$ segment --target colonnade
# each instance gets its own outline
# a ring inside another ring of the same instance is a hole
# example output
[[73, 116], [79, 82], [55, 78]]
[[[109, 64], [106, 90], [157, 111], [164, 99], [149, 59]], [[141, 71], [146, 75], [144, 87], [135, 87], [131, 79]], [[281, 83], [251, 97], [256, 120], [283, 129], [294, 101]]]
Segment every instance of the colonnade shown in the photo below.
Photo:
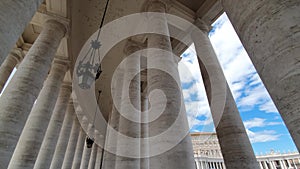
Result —
[[[159, 155], [142, 158], [126, 157], [103, 150], [95, 144], [89, 150], [85, 144], [86, 133], [81, 127], [75, 114], [73, 103], [70, 97], [71, 91], [71, 82], [64, 81], [65, 73], [70, 69], [69, 60], [55, 55], [61, 41], [69, 32], [69, 25], [57, 19], [48, 19], [45, 23], [42, 31], [26, 55], [19, 49], [12, 49], [13, 45], [28, 23], [42, 1], [38, 0], [28, 0], [20, 2], [6, 1], [0, 4], [0, 21], [6, 24], [0, 24], [0, 40], [4, 42], [0, 49], [0, 92], [13, 69], [18, 65], [17, 71], [3, 92], [0, 98], [0, 168], [18, 169], [63, 168], [81, 169], [88, 168], [122, 168], [147, 169], [152, 168], [163, 169], [180, 168], [195, 169], [191, 140], [188, 134], [170, 150]], [[299, 58], [300, 48], [298, 44], [300, 39], [299, 20], [300, 2], [290, 1], [283, 4], [270, 0], [264, 1], [254, 0], [250, 1], [230, 0], [222, 0], [222, 4], [271, 96], [285, 122], [296, 145], [300, 150], [300, 124], [299, 107], [300, 93]], [[152, 68], [160, 68], [170, 73], [172, 77], [157, 69], [147, 69], [147, 90], [142, 92], [140, 75], [130, 80], [129, 96], [131, 102], [139, 113], [126, 114], [139, 123], [141, 118], [147, 121], [148, 116], [143, 113], [150, 107], [157, 110], [166, 104], [166, 108], [159, 118], [147, 125], [138, 123], [130, 122], [115, 107], [110, 114], [109, 124], [121, 133], [134, 138], [152, 137], [167, 130], [179, 116], [180, 122], [173, 135], [183, 134], [188, 128], [185, 109], [181, 107], [182, 97], [177, 61], [172, 54], [172, 49], [166, 17], [150, 15], [148, 19], [154, 24], [152, 29], [157, 29], [165, 35], [153, 34], [147, 35], [147, 48], [153, 48], [162, 50], [148, 50], [147, 55], [147, 67]], [[213, 110], [212, 114], [226, 167], [233, 168], [257, 169], [263, 164], [257, 162], [235, 103], [207, 35], [209, 30], [207, 25], [198, 18], [195, 23], [201, 31], [193, 31], [191, 37], [195, 45], [201, 71], [210, 105], [212, 106], [214, 96], [225, 99], [222, 116]], [[127, 142], [121, 138], [112, 140], [108, 130], [106, 137], [109, 146], [117, 152], [126, 153], [132, 153], [138, 157], [142, 155], [150, 155], [161, 143], [159, 139], [155, 144], [145, 141]], [[129, 104], [122, 99], [126, 94], [123, 88], [126, 80], [133, 73], [140, 70], [140, 60], [135, 60], [124, 67], [124, 74], [119, 93], [116, 97], [121, 99], [120, 106], [122, 111], [129, 110]], [[147, 11], [165, 13], [168, 4], [161, 0], [151, 0], [147, 5]], [[160, 89], [166, 93], [167, 101], [160, 97], [151, 100], [150, 92]], [[128, 42], [125, 54], [129, 55], [141, 49], [133, 42]], [[219, 82], [220, 78], [225, 84], [215, 91], [213, 82]], [[211, 163], [209, 168], [225, 168], [217, 163]], [[14, 6], [20, 6], [19, 11], [12, 10]], [[150, 96], [151, 106], [147, 104]], [[223, 102], [217, 98], [216, 102]], [[267, 11], [278, 11], [268, 13]]]

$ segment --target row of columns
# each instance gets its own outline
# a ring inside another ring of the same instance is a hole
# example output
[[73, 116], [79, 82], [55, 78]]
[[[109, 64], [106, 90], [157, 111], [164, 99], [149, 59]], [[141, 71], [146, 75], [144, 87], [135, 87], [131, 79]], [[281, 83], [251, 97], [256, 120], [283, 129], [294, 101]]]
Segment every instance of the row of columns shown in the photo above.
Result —
[[18, 65], [16, 72], [3, 92], [0, 99], [0, 131], [1, 135], [0, 144], [0, 151], [1, 155], [0, 160], [0, 168], [19, 169], [45, 169], [54, 168], [79, 169], [99, 167], [102, 155], [102, 149], [95, 144], [91, 149], [86, 148], [85, 143], [86, 134], [80, 126], [79, 122], [75, 114], [74, 106], [70, 97], [72, 90], [72, 86], [70, 82], [64, 82], [65, 73], [69, 70], [69, 61], [55, 56], [56, 51], [59, 45], [61, 40], [65, 35], [67, 30], [66, 25], [57, 20], [51, 20], [45, 21], [44, 28], [39, 36], [24, 58], [23, 50], [17, 48], [12, 50], [3, 63], [0, 68], [0, 89], [2, 90], [14, 68]]
[[[233, 24], [257, 70], [260, 75], [285, 122], [298, 149], [300, 144], [299, 124], [300, 118], [298, 114], [299, 107], [298, 100], [300, 99], [299, 69], [297, 54], [300, 49], [298, 45], [300, 33], [296, 30], [299, 26], [299, 13], [300, 3], [296, 1], [290, 1], [283, 4], [272, 1], [263, 1], [255, 0], [251, 1], [227, 0], [222, 0], [223, 7]], [[20, 64], [18, 70], [1, 97], [0, 102], [0, 138], [1, 152], [0, 162], [1, 168], [28, 168], [33, 166], [33, 159], [37, 158], [42, 143], [41, 139], [49, 121], [56, 100], [42, 96], [47, 94], [46, 88], [40, 92], [60, 41], [66, 33], [66, 27], [57, 21], [49, 19], [46, 23], [42, 32], [24, 59]], [[250, 143], [240, 119], [230, 91], [227, 90], [224, 113], [217, 128], [217, 132], [226, 166], [230, 168], [239, 167], [258, 168]], [[1, 3], [0, 18], [3, 24], [0, 31], [0, 39], [5, 43], [1, 46], [0, 63], [2, 63], [9, 50], [13, 45], [42, 1], [38, 0], [29, 0], [21, 3], [13, 1]], [[193, 168], [191, 145], [188, 136], [183, 142], [173, 149], [172, 153], [167, 153], [150, 159], [150, 165], [154, 164], [156, 168], [180, 167], [185, 168]], [[170, 40], [161, 36], [151, 35], [148, 40], [148, 47], [161, 48], [171, 52]], [[173, 86], [176, 92], [176, 87], [166, 81], [156, 82], [157, 77], [164, 78], [161, 73], [153, 71], [148, 74], [149, 91], [159, 86], [170, 85], [164, 89], [168, 92]], [[168, 123], [159, 123], [149, 126], [149, 134], [164, 130], [173, 117], [172, 112], [167, 112], [157, 121], [164, 120]], [[149, 65], [163, 62], [171, 63], [171, 55], [152, 53], [149, 59]], [[165, 4], [156, 0], [154, 5], [149, 7], [149, 11], [165, 13]], [[168, 31], [165, 18], [152, 18], [162, 31]], [[60, 84], [54, 84], [47, 80], [44, 87], [56, 92], [55, 98], [57, 98]], [[56, 74], [50, 70], [49, 78], [60, 79], [63, 77]], [[198, 37], [206, 43], [208, 37], [204, 36], [193, 36], [196, 44]], [[77, 142], [84, 140], [84, 134], [81, 130]], [[47, 112], [43, 117], [39, 114], [39, 110]], [[32, 122], [41, 125], [41, 132]], [[16, 6], [20, 6], [20, 11], [11, 10]], [[202, 53], [200, 47], [196, 48], [198, 55]], [[173, 98], [180, 98], [179, 93], [175, 93]], [[266, 13], [266, 11], [279, 10], [275, 13]], [[75, 152], [74, 156], [79, 157], [81, 152]], [[174, 107], [179, 100], [174, 102], [169, 104]], [[160, 105], [159, 99], [152, 104]], [[219, 65], [216, 61], [214, 67], [219, 69]], [[169, 70], [177, 72], [172, 65]], [[211, 95], [207, 85], [207, 96]], [[37, 104], [32, 106], [38, 96]], [[200, 65], [202, 70], [209, 69]], [[210, 46], [206, 46], [206, 50], [211, 50]], [[33, 140], [31, 136], [36, 136], [37, 140]], [[28, 159], [28, 163], [24, 164], [24, 159]], [[50, 107], [43, 106], [49, 102]], [[209, 52], [210, 56], [215, 57], [213, 53]], [[261, 16], [267, 16], [265, 21]], [[27, 150], [33, 151], [29, 155]], [[81, 144], [78, 148], [84, 147]], [[18, 21], [18, 23], [8, 23]], [[208, 77], [203, 74], [203, 78]], [[11, 158], [12, 162], [8, 165]]]

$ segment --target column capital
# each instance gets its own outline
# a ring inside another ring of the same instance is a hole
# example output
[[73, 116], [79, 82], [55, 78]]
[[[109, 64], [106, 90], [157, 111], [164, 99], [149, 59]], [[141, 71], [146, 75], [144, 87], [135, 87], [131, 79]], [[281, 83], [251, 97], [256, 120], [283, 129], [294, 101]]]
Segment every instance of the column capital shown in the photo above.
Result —
[[144, 11], [149, 12], [160, 12], [165, 13], [167, 10], [167, 4], [165, 0], [149, 0], [149, 2], [148, 0], [144, 6]]
[[194, 23], [194, 25], [200, 29], [202, 31], [207, 34], [209, 34], [207, 33], [211, 30], [212, 26], [211, 26], [204, 21], [200, 18], [197, 18]]
[[64, 30], [65, 32], [64, 37], [69, 37], [70, 31], [70, 21], [69, 19], [57, 16], [55, 16], [52, 14], [48, 14], [45, 19], [44, 26], [44, 28], [46, 24], [57, 24], [57, 25], [59, 24], [64, 27], [62, 28], [66, 30]]
[[22, 61], [25, 55], [22, 49], [20, 48], [14, 48], [10, 51], [9, 55], [19, 63]]
[[127, 55], [129, 55], [139, 50], [140, 50], [146, 46], [141, 43], [137, 42], [133, 40], [128, 40], [125, 45], [124, 48], [124, 53]]

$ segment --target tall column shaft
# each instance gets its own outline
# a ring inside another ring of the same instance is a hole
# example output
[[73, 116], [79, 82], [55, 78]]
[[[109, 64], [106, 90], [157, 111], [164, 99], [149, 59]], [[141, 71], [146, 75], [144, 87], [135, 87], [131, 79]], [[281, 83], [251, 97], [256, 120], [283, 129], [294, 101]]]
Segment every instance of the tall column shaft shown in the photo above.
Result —
[[[197, 54], [202, 76], [204, 82], [207, 95], [210, 105], [214, 105], [212, 103], [213, 96], [212, 93], [218, 98], [213, 101], [218, 101], [221, 105], [225, 98], [225, 105], [223, 110], [219, 110], [224, 114], [218, 114], [218, 112], [212, 111], [213, 119], [215, 123], [216, 131], [222, 152], [225, 164], [227, 168], [259, 169], [259, 166], [253, 151], [250, 141], [248, 137], [235, 102], [230, 90], [227, 84], [221, 67], [218, 61], [210, 41], [208, 37], [208, 29], [207, 25], [200, 20], [197, 20], [198, 27], [202, 30], [192, 32], [192, 38], [194, 42]], [[210, 84], [214, 81], [212, 79], [224, 79], [224, 90], [226, 90], [226, 94], [224, 98], [218, 96], [218, 92], [212, 91], [212, 86], [216, 84]], [[221, 72], [212, 74], [214, 77], [210, 76], [209, 72], [217, 72]], [[206, 58], [206, 60], [201, 60], [201, 58]], [[206, 65], [204, 64], [206, 61]]]
[[[103, 152], [103, 163], [103, 169], [108, 169], [112, 168], [113, 169], [115, 168], [117, 149], [117, 135], [112, 134], [114, 133], [118, 133], [119, 129], [119, 125], [120, 115], [116, 107], [121, 105], [116, 104], [120, 104], [122, 97], [122, 93], [123, 87], [122, 89], [124, 78], [124, 73], [123, 68], [119, 73], [117, 77], [116, 75], [116, 83], [111, 85], [113, 86], [113, 87], [112, 91], [116, 91], [113, 94], [113, 98], [114, 103], [111, 114], [110, 114], [107, 128], [105, 141], [104, 145], [105, 149], [101, 150], [105, 152]], [[97, 159], [99, 155], [101, 154], [97, 154]]]
[[[187, 132], [188, 130], [188, 125], [186, 113], [182, 103], [183, 99], [181, 88], [177, 62], [172, 53], [172, 49], [170, 40], [167, 20], [164, 14], [166, 11], [166, 5], [160, 0], [154, 0], [149, 2], [147, 9], [150, 12], [160, 12], [162, 15], [149, 14], [148, 19], [151, 24], [149, 28], [154, 30], [156, 32], [162, 33], [165, 35], [155, 34], [149, 34], [148, 39], [147, 68], [147, 77], [149, 98], [153, 112], [159, 114], [159, 117], [153, 121], [149, 123], [149, 137], [157, 136], [171, 128], [177, 130], [170, 130], [170, 137], [182, 136], [185, 138], [178, 138], [174, 139], [166, 138], [149, 145], [149, 150], [151, 151], [160, 149], [158, 145], [164, 147], [165, 142], [174, 146], [171, 150], [164, 152], [156, 156], [150, 157], [149, 162], [150, 168], [160, 168], [171, 169], [176, 168], [195, 169], [192, 145], [190, 137]], [[151, 93], [158, 90], [161, 90], [165, 96], [163, 97], [152, 94], [157, 97], [151, 99]], [[177, 118], [181, 121], [175, 125], [173, 125]], [[180, 143], [177, 139], [181, 139]]]
[[61, 168], [64, 158], [67, 147], [69, 140], [70, 135], [73, 123], [75, 116], [75, 112], [73, 102], [71, 99], [67, 107], [67, 111], [66, 111], [63, 123], [58, 139], [53, 156], [49, 169], [56, 169]]
[[80, 129], [80, 125], [76, 116], [73, 121], [73, 123], [71, 131], [70, 136], [67, 147], [63, 162], [62, 167], [62, 169], [70, 169], [72, 166], [72, 164], [74, 156], [75, 150]]
[[52, 65], [50, 72], [38, 97], [33, 107], [27, 120], [19, 140], [9, 165], [8, 168], [11, 169], [29, 169], [33, 168], [45, 134], [50, 119], [58, 96], [65, 73], [68, 67], [65, 61], [55, 60]]
[[[98, 145], [97, 151], [97, 155], [95, 163], [95, 167], [93, 168], [98, 169], [99, 169], [103, 166], [101, 166], [103, 159], [103, 154], [105, 154], [101, 151], [105, 151], [100, 147]], [[105, 167], [101, 168], [104, 169], [105, 169]]]
[[60, 43], [66, 32], [66, 29], [64, 25], [54, 20], [50, 20], [45, 23], [44, 28], [20, 65], [17, 71], [0, 98], [0, 155], [0, 167], [6, 169], [10, 160], [16, 145], [29, 113], [43, 85], [43, 83], [47, 75], [55, 53]]
[[83, 152], [80, 165], [80, 169], [87, 169], [88, 167], [90, 157], [92, 148], [88, 148], [86, 144], [86, 141], [83, 148]]
[[64, 82], [62, 86], [54, 109], [53, 114], [51, 117], [45, 136], [42, 144], [37, 158], [34, 167], [34, 169], [48, 169], [50, 166], [53, 155], [55, 150], [54, 147], [56, 146], [58, 139], [60, 130], [61, 130], [62, 125], [66, 110], [72, 90], [71, 83]]
[[93, 144], [93, 145], [90, 157], [88, 164], [88, 169], [94, 169], [95, 165], [95, 163], [97, 155], [98, 146], [95, 144]]
[[0, 31], [0, 39], [1, 43], [0, 52], [0, 65], [13, 47], [16, 42], [28, 24], [40, 5], [42, 4], [43, 0], [26, 0], [22, 1], [14, 0], [3, 0], [0, 4], [0, 24], [1, 22]]
[[14, 48], [9, 54], [6, 58], [2, 64], [0, 68], [0, 94], [3, 89], [7, 81], [13, 70], [18, 63], [20, 63], [24, 56], [22, 49], [18, 48]]
[[[140, 132], [141, 134], [140, 125], [140, 120], [141, 116], [140, 111], [141, 104], [140, 99], [140, 73], [139, 75], [140, 69], [140, 57], [134, 54], [134, 52], [138, 51], [140, 48], [138, 44], [132, 41], [128, 41], [125, 47], [125, 54], [131, 58], [126, 60], [125, 64], [123, 88], [122, 92], [121, 109], [121, 115], [119, 121], [119, 132], [124, 135], [130, 138], [129, 141], [121, 138], [117, 138], [117, 152], [122, 152], [122, 154], [134, 155], [133, 159], [132, 157], [117, 156], [115, 169], [125, 169], [129, 168], [134, 169], [140, 169]], [[137, 110], [134, 112], [131, 111], [131, 105]], [[131, 53], [133, 57], [130, 57]]]
[[300, 117], [299, 112], [300, 106], [299, 102], [300, 98], [300, 66], [299, 61], [300, 45], [300, 33], [299, 29], [300, 25], [300, 1], [290, 1], [268, 0], [264, 1], [256, 0], [249, 1], [231, 0], [222, 0], [223, 7], [234, 27], [256, 69], [268, 91], [287, 127], [299, 151], [300, 151]]
[[141, 161], [141, 169], [149, 169], [149, 142], [145, 139], [142, 138], [148, 138], [149, 136], [148, 116], [147, 109], [148, 111], [148, 100], [147, 93], [142, 93], [141, 96], [141, 108], [142, 112], [141, 116], [142, 120], [141, 127], [141, 157], [145, 157], [140, 159]]
[[84, 143], [85, 139], [85, 133], [81, 127], [77, 141], [75, 152], [72, 164], [72, 168], [70, 169], [79, 169], [80, 167], [81, 160], [82, 156]]

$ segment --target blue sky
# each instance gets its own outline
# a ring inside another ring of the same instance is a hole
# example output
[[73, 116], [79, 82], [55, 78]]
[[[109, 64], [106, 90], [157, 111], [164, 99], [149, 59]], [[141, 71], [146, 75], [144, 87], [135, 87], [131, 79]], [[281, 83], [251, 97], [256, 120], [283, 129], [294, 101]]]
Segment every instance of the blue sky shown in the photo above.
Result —
[[[272, 149], [281, 152], [296, 151], [296, 148], [281, 118], [268, 93], [260, 79], [254, 67], [226, 15], [224, 13], [214, 24], [209, 36], [222, 67], [224, 73], [236, 102], [254, 150], [256, 154], [267, 153]], [[188, 118], [191, 131], [205, 131], [209, 132], [214, 131], [214, 127], [207, 100], [193, 44], [182, 56], [182, 60], [179, 64], [179, 69]]]

